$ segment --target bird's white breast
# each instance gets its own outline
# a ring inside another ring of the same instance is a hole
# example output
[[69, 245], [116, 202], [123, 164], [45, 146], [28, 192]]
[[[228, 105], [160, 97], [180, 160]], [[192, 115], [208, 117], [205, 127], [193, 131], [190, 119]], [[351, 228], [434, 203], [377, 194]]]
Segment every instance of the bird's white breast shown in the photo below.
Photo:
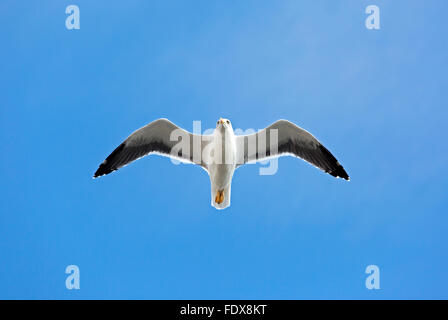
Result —
[[222, 133], [215, 129], [215, 133], [213, 139], [213, 145], [212, 161], [209, 167], [209, 172], [211, 179], [216, 186], [218, 188], [222, 189], [229, 185], [232, 179], [233, 174], [235, 169], [236, 159], [236, 144], [235, 135], [231, 132]]

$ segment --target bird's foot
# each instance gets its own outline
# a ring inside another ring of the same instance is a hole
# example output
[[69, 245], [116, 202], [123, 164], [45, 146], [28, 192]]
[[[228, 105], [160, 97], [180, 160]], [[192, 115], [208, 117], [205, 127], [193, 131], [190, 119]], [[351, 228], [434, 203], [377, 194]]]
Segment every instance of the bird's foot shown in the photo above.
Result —
[[218, 190], [215, 198], [215, 203], [219, 204], [223, 203], [224, 199], [224, 190]]

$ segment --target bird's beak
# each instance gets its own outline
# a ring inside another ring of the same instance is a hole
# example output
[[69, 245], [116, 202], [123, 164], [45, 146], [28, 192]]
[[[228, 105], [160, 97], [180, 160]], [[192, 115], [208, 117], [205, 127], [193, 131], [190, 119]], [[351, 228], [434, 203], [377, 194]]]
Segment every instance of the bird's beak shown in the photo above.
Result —
[[224, 121], [221, 117], [219, 120], [220, 124], [223, 124], [224, 122]]

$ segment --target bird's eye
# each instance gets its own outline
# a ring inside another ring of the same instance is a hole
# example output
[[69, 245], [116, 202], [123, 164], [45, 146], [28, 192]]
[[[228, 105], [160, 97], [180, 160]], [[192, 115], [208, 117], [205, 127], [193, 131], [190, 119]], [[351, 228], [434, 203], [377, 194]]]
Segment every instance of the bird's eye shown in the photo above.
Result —
[[228, 123], [226, 124], [230, 124], [230, 121], [229, 120], [225, 121]]
[[217, 121], [217, 125], [219, 125], [219, 121]]

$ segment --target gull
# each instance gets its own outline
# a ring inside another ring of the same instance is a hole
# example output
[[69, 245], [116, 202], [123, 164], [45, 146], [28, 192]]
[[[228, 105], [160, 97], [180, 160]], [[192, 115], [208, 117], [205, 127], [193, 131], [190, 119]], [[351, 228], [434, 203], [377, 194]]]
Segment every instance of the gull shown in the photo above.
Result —
[[212, 134], [208, 135], [193, 134], [179, 127], [167, 119], [158, 119], [135, 131], [110, 154], [100, 165], [95, 173], [94, 178], [106, 175], [123, 167], [136, 160], [153, 153], [201, 166], [209, 174], [211, 185], [211, 205], [217, 209], [223, 209], [230, 206], [231, 184], [235, 170], [244, 164], [256, 162], [287, 155], [296, 157], [304, 160], [334, 177], [349, 180], [348, 174], [334, 156], [310, 133], [287, 120], [279, 120], [264, 129], [252, 134], [240, 135], [235, 135], [231, 122], [227, 119], [220, 118]]

